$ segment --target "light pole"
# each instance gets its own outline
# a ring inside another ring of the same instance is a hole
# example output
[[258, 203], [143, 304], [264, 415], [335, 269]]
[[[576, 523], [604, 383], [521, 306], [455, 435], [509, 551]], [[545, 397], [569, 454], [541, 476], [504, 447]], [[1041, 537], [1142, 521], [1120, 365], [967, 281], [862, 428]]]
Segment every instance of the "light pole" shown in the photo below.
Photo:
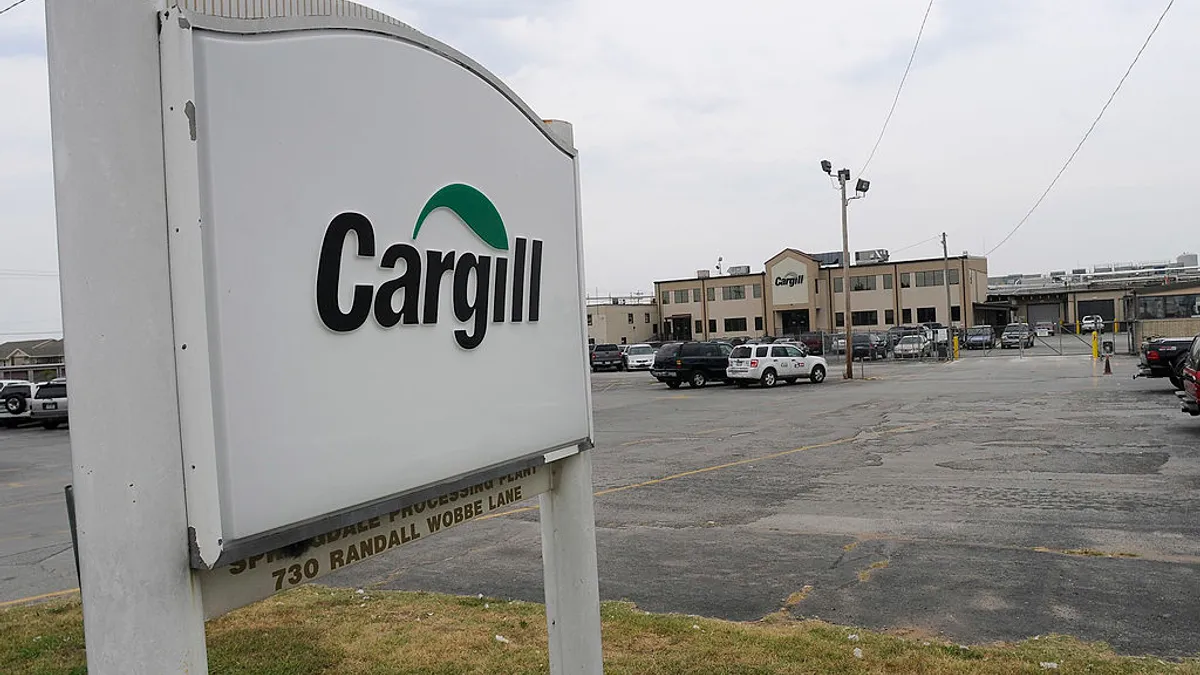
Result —
[[844, 326], [846, 334], [845, 343], [845, 379], [853, 379], [853, 343], [852, 339], [851, 292], [849, 266], [848, 225], [848, 206], [850, 200], [862, 198], [869, 189], [870, 183], [860, 178], [857, 182], [855, 188], [855, 196], [847, 197], [846, 186], [850, 179], [850, 169], [843, 168], [838, 171], [835, 177], [832, 171], [832, 163], [828, 160], [821, 160], [821, 169], [837, 181], [836, 189], [840, 189], [843, 245], [842, 260], [844, 307]]

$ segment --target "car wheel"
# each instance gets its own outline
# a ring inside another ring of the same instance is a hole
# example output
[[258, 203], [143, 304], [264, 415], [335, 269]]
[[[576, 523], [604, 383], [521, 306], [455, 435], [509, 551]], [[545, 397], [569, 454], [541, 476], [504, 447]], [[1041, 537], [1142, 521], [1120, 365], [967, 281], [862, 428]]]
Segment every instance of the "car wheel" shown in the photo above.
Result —
[[813, 368], [810, 374], [810, 380], [814, 383], [822, 383], [826, 376], [826, 372], [824, 367], [816, 364]]
[[16, 415], [23, 413], [27, 407], [27, 403], [25, 397], [16, 394], [8, 396], [4, 401], [4, 405], [5, 409], [9, 414]]
[[776, 372], [772, 369], [768, 368], [763, 374], [760, 381], [762, 388], [771, 388], [776, 384], [777, 380]]
[[665, 382], [667, 386], [671, 389], [677, 389], [681, 386], [681, 382], [677, 380], [670, 380]]
[[689, 379], [689, 386], [692, 388], [703, 388], [707, 383], [707, 378], [703, 371], [696, 370], [692, 373]]
[[46, 421], [42, 423], [43, 428], [47, 430], [53, 430], [58, 428], [61, 422], [57, 421]]
[[1185, 365], [1185, 361], [1181, 359], [1172, 367], [1172, 371], [1169, 377], [1171, 383], [1176, 390], [1181, 390], [1185, 389], [1183, 377]]

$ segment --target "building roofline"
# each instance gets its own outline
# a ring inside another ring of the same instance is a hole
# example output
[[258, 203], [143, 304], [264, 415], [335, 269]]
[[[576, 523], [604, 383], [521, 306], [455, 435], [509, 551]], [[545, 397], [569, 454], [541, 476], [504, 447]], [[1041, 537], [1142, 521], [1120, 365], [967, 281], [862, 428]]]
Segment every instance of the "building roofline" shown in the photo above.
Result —
[[731, 279], [751, 277], [761, 277], [765, 275], [765, 271], [753, 272], [745, 274], [733, 275], [724, 275], [708, 277], [692, 277], [654, 281], [655, 284], [694, 281], [698, 281], [702, 280], [709, 281], [725, 279]]

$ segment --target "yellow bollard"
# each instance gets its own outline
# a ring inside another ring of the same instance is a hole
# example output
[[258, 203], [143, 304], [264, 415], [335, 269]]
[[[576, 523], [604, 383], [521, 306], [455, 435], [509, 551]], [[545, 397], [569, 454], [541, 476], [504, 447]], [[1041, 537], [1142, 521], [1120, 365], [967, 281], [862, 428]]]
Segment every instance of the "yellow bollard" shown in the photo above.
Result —
[[1092, 333], [1092, 355], [1094, 359], [1098, 359], [1100, 355], [1099, 344], [1099, 336], [1098, 332], [1094, 331]]
[[1115, 333], [1113, 334], [1121, 332], [1119, 330], [1119, 321], [1114, 320], [1113, 325], [1112, 332]]
[[953, 337], [953, 356], [954, 360], [959, 360], [959, 351], [960, 347], [958, 334]]

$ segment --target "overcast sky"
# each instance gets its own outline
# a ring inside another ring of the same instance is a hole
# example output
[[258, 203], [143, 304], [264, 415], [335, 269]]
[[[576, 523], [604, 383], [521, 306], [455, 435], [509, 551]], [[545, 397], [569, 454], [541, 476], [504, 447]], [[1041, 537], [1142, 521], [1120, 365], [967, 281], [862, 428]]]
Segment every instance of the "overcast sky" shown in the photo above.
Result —
[[[784, 246], [815, 252], [841, 249], [838, 198], [818, 165], [824, 157], [857, 173], [875, 141], [913, 45], [928, 0], [861, 0], [852, 3], [755, 0], [738, 4], [697, 0], [376, 0], [372, 5], [467, 53], [504, 79], [539, 115], [573, 121], [581, 158], [588, 292], [620, 294], [651, 290], [653, 280], [687, 276], [718, 261], [760, 267]], [[873, 183], [869, 196], [851, 204], [850, 249], [890, 248], [897, 259], [941, 255], [936, 241], [905, 248], [946, 230], [952, 253], [982, 253], [998, 243], [1032, 205], [1090, 124], [1166, 4], [1149, 0], [936, 0], [895, 116], [866, 176]], [[1164, 259], [1198, 249], [1200, 98], [1195, 86], [1200, 59], [1193, 37], [1200, 33], [1200, 2], [1175, 5], [1101, 123], [1053, 192], [1019, 232], [989, 258], [989, 273], [1041, 272], [1113, 261]], [[42, 0], [30, 0], [0, 19], [0, 339], [60, 330], [57, 280], [44, 274], [57, 269]], [[42, 276], [15, 276], [11, 270], [37, 271]]]

